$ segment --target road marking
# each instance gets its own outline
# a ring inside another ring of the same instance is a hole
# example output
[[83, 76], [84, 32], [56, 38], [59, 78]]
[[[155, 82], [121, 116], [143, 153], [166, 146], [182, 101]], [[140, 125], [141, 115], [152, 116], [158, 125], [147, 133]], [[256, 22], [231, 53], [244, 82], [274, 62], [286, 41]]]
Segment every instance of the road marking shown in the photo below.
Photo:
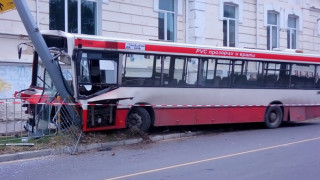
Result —
[[182, 140], [187, 139], [194, 138], [194, 136], [189, 136], [185, 137], [180, 137], [169, 139], [165, 139], [158, 142], [166, 142], [171, 141]]
[[9, 161], [0, 162], [0, 165], [9, 164], [17, 163], [20, 162], [24, 162], [36, 160], [41, 159], [45, 159], [57, 156], [58, 155], [52, 155], [48, 156], [45, 156], [32, 158], [26, 159], [21, 159], [17, 160]]
[[226, 155], [212, 158], [204, 159], [202, 160], [189, 162], [171, 166], [150, 170], [140, 172], [116, 177], [105, 179], [108, 180], [116, 180], [131, 177], [146, 174], [162, 171], [170, 169], [172, 169], [187, 166], [212, 161], [227, 158], [256, 152], [263, 151], [278, 148], [293, 145], [308, 142], [313, 141], [320, 140], [320, 137], [315, 137], [317, 138], [312, 138], [299, 141], [297, 141], [289, 143], [277, 145], [263, 148], [256, 149], [242, 152]]

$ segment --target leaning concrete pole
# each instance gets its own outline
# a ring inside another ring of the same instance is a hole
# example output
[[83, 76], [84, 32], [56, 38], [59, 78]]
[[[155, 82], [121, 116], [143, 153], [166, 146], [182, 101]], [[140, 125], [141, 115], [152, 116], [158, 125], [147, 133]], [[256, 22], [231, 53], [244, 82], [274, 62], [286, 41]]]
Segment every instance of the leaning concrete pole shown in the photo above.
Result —
[[[53, 57], [48, 48], [38, 28], [34, 19], [31, 14], [30, 10], [25, 0], [13, 0], [17, 10], [23, 23], [26, 30], [32, 42], [48, 73], [53, 83], [57, 90], [57, 91], [62, 98], [65, 99], [65, 102], [73, 103], [74, 102], [74, 98], [70, 95], [66, 88], [64, 83], [64, 79], [61, 72], [59, 68], [54, 61]], [[76, 115], [76, 117], [78, 116], [78, 113], [70, 106], [66, 106], [66, 110], [67, 109], [70, 116]], [[75, 118], [76, 123], [80, 123], [80, 119], [78, 118]]]

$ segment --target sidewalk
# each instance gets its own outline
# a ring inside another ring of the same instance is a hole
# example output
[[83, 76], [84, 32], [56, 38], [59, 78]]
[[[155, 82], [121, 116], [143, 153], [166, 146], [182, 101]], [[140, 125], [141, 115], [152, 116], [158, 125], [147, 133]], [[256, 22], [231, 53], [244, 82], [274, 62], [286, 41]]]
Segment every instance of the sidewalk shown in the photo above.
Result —
[[[28, 159], [40, 157], [57, 155], [70, 154], [68, 148], [60, 148], [58, 149], [48, 149], [32, 151], [20, 152], [12, 154], [8, 154], [0, 155], [0, 162], [14, 161], [17, 160]], [[144, 141], [143, 140], [142, 138], [133, 138], [135, 139], [130, 139], [118, 141], [109, 142], [101, 143], [95, 143], [82, 146], [83, 145], [78, 145], [76, 153], [80, 153], [92, 150], [104, 150], [117, 146], [136, 144]], [[189, 132], [191, 131], [184, 133], [178, 133], [163, 135], [159, 135], [151, 136], [150, 139], [153, 143], [154, 142], [165, 140], [181, 138], [194, 136], [199, 135], [204, 133], [200, 131], [198, 132]]]

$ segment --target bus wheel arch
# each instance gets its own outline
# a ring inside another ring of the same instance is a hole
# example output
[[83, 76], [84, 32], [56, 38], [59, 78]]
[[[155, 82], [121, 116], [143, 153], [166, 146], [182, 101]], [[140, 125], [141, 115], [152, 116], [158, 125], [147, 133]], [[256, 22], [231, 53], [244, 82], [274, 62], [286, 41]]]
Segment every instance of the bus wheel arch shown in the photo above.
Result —
[[282, 124], [284, 115], [284, 109], [281, 102], [277, 101], [271, 103], [270, 104], [266, 109], [264, 120], [265, 124], [267, 128], [272, 129], [277, 128]]
[[127, 126], [127, 128], [139, 130], [144, 131], [148, 131], [152, 125], [154, 120], [154, 113], [152, 107], [147, 106], [143, 107], [140, 103], [140, 106], [133, 106], [130, 110], [127, 116], [126, 122]]

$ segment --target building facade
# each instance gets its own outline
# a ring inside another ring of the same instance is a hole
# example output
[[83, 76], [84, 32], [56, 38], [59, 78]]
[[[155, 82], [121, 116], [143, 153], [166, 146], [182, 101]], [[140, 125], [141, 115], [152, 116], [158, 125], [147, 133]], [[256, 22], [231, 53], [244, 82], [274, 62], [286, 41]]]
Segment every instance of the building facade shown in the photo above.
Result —
[[[314, 54], [320, 54], [320, 0], [314, 0], [185, 0], [27, 0], [29, 6], [40, 30], [55, 29], [73, 33], [88, 34], [124, 38], [157, 41], [166, 41], [195, 44], [271, 50], [284, 50], [288, 49], [301, 50], [305, 53]], [[13, 96], [14, 91], [28, 88], [31, 77], [32, 46], [24, 45], [22, 57], [18, 59], [17, 46], [22, 43], [28, 44], [30, 41], [18, 14], [16, 10], [0, 14], [0, 98], [9, 98]]]

